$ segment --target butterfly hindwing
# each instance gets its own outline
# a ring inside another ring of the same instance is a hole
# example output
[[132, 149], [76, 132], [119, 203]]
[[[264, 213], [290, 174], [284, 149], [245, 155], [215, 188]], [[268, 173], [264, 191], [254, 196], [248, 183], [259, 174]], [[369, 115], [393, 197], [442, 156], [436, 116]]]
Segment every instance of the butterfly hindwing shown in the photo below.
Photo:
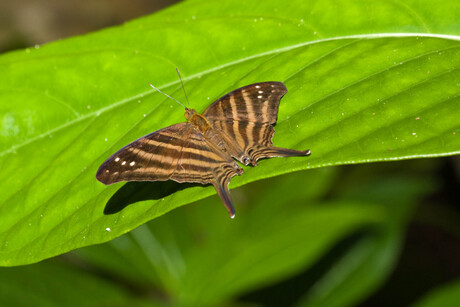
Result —
[[[188, 182], [211, 183], [215, 180], [223, 182], [220, 176], [226, 176], [230, 178], [237, 174], [240, 168], [232, 158], [231, 156], [221, 151], [213, 144], [204, 138], [202, 134], [195, 130], [192, 130], [187, 136], [188, 139], [186, 143], [183, 147], [179, 157], [175, 172], [171, 175], [170, 179], [180, 182]], [[220, 171], [226, 169], [230, 171], [220, 174]]]
[[180, 182], [188, 182], [211, 183], [214, 187], [229, 213], [233, 218], [235, 211], [228, 187], [230, 180], [233, 176], [242, 174], [243, 170], [232, 158], [229, 154], [225, 153], [220, 150], [200, 133], [194, 129], [188, 137], [190, 141], [183, 147], [181, 155], [178, 162], [176, 170], [170, 179]]
[[232, 217], [235, 211], [231, 201], [228, 185], [232, 177], [243, 172], [231, 156], [220, 151], [188, 123], [181, 123], [170, 126], [147, 135], [131, 143], [115, 153], [100, 166], [96, 176], [99, 181], [105, 184], [110, 184], [121, 181], [162, 181], [170, 179], [179, 182], [194, 182], [204, 184], [213, 184]]
[[279, 82], [263, 82], [249, 85], [233, 91], [219, 99], [208, 107], [203, 114], [221, 134], [237, 147], [231, 154], [235, 158], [246, 165], [250, 164], [257, 165], [257, 161], [263, 158], [278, 157], [301, 156], [308, 155], [309, 151], [299, 151], [281, 148], [273, 147], [272, 139], [275, 131], [272, 125], [276, 123], [278, 108], [280, 100], [287, 91], [283, 83]]

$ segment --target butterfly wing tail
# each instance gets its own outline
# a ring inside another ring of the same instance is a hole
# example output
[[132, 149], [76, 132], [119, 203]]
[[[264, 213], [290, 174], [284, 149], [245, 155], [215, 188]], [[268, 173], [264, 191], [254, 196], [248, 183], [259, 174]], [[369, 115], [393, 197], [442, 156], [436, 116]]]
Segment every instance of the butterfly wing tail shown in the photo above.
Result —
[[256, 161], [260, 159], [266, 158], [279, 157], [283, 157], [304, 156], [309, 156], [311, 152], [309, 151], [311, 150], [300, 151], [291, 149], [283, 148], [273, 147], [269, 146], [271, 147], [259, 148], [258, 148], [252, 152], [250, 152], [251, 158]]
[[230, 193], [228, 188], [229, 180], [225, 180], [221, 182], [217, 180], [213, 183], [213, 184], [217, 192], [217, 193], [224, 204], [230, 216], [230, 218], [234, 218], [235, 216], [235, 209], [233, 205]]
[[274, 147], [269, 147], [271, 148], [267, 148], [267, 152], [270, 156], [271, 157], [283, 157], [302, 156], [308, 156], [311, 154], [310, 150], [301, 151], [290, 149]]

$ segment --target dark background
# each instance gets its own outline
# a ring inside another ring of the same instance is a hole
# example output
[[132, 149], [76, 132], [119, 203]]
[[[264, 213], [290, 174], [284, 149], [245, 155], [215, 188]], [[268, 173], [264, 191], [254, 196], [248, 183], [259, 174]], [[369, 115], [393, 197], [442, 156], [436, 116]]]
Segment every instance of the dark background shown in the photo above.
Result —
[[110, 26], [119, 25], [134, 18], [152, 13], [179, 1], [173, 0], [103, 0], [92, 1], [70, 0], [20, 0], [18, 1], [0, 1], [0, 52], [41, 44], [68, 37], [83, 34]]

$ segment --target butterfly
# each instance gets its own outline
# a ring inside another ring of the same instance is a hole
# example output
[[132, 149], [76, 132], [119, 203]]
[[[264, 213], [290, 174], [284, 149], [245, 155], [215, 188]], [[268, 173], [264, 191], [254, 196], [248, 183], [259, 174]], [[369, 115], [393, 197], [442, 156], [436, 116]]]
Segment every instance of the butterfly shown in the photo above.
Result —
[[175, 124], [144, 136], [122, 148], [106, 160], [99, 168], [96, 175], [97, 180], [107, 185], [122, 181], [158, 181], [173, 180], [180, 183], [189, 182], [213, 185], [231, 217], [236, 216], [228, 186], [231, 178], [244, 172], [235, 159], [246, 166], [248, 165], [257, 166], [258, 159], [277, 157], [306, 156], [310, 155], [310, 150], [303, 151], [274, 147], [272, 141], [275, 131], [273, 126], [276, 122], [279, 104], [287, 89], [282, 82], [261, 82], [242, 87], [227, 94], [214, 102], [201, 114], [190, 108], [185, 107], [186, 122]]

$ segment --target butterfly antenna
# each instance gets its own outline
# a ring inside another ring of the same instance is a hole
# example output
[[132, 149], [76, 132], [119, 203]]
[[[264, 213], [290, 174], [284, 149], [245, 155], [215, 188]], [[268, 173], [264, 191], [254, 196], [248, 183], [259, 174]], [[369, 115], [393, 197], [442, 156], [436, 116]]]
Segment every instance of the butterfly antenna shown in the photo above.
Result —
[[185, 108], [188, 108], [180, 102], [174, 98], [168, 95], [157, 88], [150, 83], [148, 83], [152, 88], [156, 90], [162, 94], [175, 101], [179, 104]]
[[190, 104], [187, 96], [183, 82], [181, 76], [177, 67], [176, 66], [176, 71], [179, 77], [182, 87], [182, 88], [184, 92], [185, 97], [189, 107], [190, 109]]

